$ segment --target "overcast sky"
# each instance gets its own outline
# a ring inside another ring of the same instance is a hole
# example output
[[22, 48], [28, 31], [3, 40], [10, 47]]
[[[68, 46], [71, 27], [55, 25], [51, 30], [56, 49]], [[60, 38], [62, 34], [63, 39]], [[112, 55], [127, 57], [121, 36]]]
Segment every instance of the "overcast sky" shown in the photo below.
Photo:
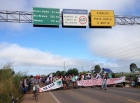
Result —
[[[65, 63], [65, 70], [76, 67], [80, 71], [86, 70], [90, 71], [92, 66], [99, 65], [103, 68], [110, 68], [114, 72], [130, 72], [129, 65], [132, 63], [136, 63], [139, 68], [140, 66], [140, 34], [139, 29], [140, 31], [140, 26], [138, 25], [129, 26], [125, 25], [124, 26], [116, 25], [110, 29], [88, 28], [62, 28], [62, 25], [58, 28], [53, 28], [33, 27], [33, 23], [14, 23], [0, 22], [0, 64], [4, 64], [8, 62], [14, 62], [13, 67], [16, 72], [21, 71], [26, 71], [30, 74], [34, 75], [39, 74], [48, 74], [52, 72], [56, 72], [58, 70], [64, 70], [64, 61]], [[0, 10], [21, 11], [26, 11], [33, 12], [33, 7], [54, 8], [59, 8], [61, 12], [64, 9], [84, 9], [89, 11], [92, 10], [114, 10], [115, 15], [119, 15], [128, 16], [126, 15], [135, 16], [140, 16], [140, 2], [137, 0], [94, 0], [90, 1], [82, 0], [13, 0], [1, 0], [0, 6]]]

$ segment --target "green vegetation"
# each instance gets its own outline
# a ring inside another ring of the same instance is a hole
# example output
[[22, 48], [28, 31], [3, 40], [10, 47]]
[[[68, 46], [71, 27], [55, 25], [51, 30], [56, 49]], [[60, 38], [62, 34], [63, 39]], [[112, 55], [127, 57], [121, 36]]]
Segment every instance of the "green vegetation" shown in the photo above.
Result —
[[79, 73], [78, 74], [78, 69], [76, 68], [71, 68], [73, 69], [69, 69], [67, 72], [67, 74], [73, 74], [78, 75]]
[[137, 65], [135, 63], [131, 63], [130, 65], [130, 69], [131, 73], [135, 73], [136, 70], [137, 72]]
[[[15, 74], [15, 73], [12, 68], [12, 64], [10, 63], [8, 63], [6, 64], [1, 68], [0, 69], [0, 103], [11, 103], [11, 99], [10, 92], [15, 96], [13, 97], [17, 97], [21, 98], [23, 95], [20, 91], [20, 84], [19, 86], [21, 78], [24, 76], [24, 73], [20, 73], [20, 72]], [[19, 103], [20, 100], [17, 102], [18, 103]]]
[[97, 73], [98, 71], [98, 74], [101, 70], [101, 69], [100, 65], [95, 65], [94, 69], [95, 67], [94, 71]]
[[139, 71], [140, 74], [140, 68], [139, 68], [136, 70]]
[[66, 71], [57, 71], [54, 73], [51, 74], [56, 75], [60, 75], [61, 74], [62, 75], [67, 74], [65, 75], [69, 75], [73, 74], [78, 75], [79, 73], [77, 68], [73, 68], [69, 69], [66, 73]]
[[[129, 76], [132, 76], [133, 80], [136, 80], [136, 76], [139, 75], [140, 75], [140, 73], [134, 73], [136, 74], [130, 73], [126, 73], [124, 74], [126, 78], [127, 81], [129, 78]], [[122, 76], [122, 74], [120, 73], [113, 73], [114, 77], [117, 78]]]

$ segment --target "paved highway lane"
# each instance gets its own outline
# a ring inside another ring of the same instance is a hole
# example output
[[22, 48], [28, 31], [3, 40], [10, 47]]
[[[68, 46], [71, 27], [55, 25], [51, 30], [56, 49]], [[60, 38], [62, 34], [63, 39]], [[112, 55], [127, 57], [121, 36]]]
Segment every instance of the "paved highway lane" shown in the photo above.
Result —
[[69, 90], [53, 91], [52, 94], [62, 103], [140, 103], [140, 89], [130, 88], [119, 88], [111, 87], [107, 89], [109, 90], [102, 90], [102, 89], [95, 87], [97, 88], [91, 88], [90, 87], [86, 88], [74, 89]]
[[[73, 89], [65, 90], [59, 90], [48, 92], [40, 93], [39, 98], [39, 99], [38, 103], [140, 103], [140, 89], [136, 88], [123, 88], [109, 87], [108, 90], [103, 90], [97, 87], [91, 88], [92, 87], [88, 87], [86, 88]], [[33, 99], [31, 94], [27, 94], [24, 98], [22, 103], [35, 103], [35, 101]]]

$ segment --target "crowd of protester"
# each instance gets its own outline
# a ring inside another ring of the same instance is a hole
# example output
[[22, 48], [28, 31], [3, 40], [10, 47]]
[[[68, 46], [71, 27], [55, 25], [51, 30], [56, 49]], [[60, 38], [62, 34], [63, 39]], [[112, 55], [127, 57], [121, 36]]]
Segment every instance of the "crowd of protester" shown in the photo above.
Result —
[[140, 85], [140, 75], [136, 75], [136, 77], [134, 78], [130, 75], [128, 78], [130, 86], [133, 87], [139, 87]]
[[[99, 72], [95, 73], [93, 74], [95, 75], [87, 74], [83, 74], [77, 75], [73, 74], [69, 75], [60, 75], [62, 74], [55, 76], [54, 74], [54, 77], [51, 73], [49, 76], [30, 76], [29, 78], [25, 77], [25, 78], [21, 80], [20, 85], [21, 92], [26, 93], [32, 93], [33, 89], [33, 85], [37, 85], [39, 87], [37, 88], [42, 87], [43, 87], [52, 83], [61, 78], [63, 83], [63, 89], [66, 90], [72, 87], [75, 88], [77, 88], [78, 87], [77, 82], [77, 81], [82, 80], [88, 80], [93, 78], [95, 79], [102, 78], [103, 80], [102, 84], [101, 89], [105, 89], [106, 91], [107, 87], [107, 79], [109, 78], [113, 78], [107, 73], [103, 73], [105, 72], [97, 73]], [[136, 86], [136, 87], [140, 86], [140, 76], [137, 76], [137, 78], [135, 82], [132, 77], [133, 76], [129, 76], [130, 85], [132, 86]], [[121, 78], [123, 78], [122, 86], [124, 87], [126, 86], [125, 81], [126, 83], [126, 78], [123, 73], [122, 74]]]

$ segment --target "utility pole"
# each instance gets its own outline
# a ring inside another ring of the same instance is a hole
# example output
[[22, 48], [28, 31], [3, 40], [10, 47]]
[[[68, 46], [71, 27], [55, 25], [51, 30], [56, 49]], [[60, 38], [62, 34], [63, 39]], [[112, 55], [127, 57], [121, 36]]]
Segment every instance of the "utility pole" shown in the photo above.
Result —
[[84, 66], [82, 66], [82, 70], [84, 73], [84, 68], [83, 70]]
[[64, 62], [64, 75], [65, 73], [65, 60]]

